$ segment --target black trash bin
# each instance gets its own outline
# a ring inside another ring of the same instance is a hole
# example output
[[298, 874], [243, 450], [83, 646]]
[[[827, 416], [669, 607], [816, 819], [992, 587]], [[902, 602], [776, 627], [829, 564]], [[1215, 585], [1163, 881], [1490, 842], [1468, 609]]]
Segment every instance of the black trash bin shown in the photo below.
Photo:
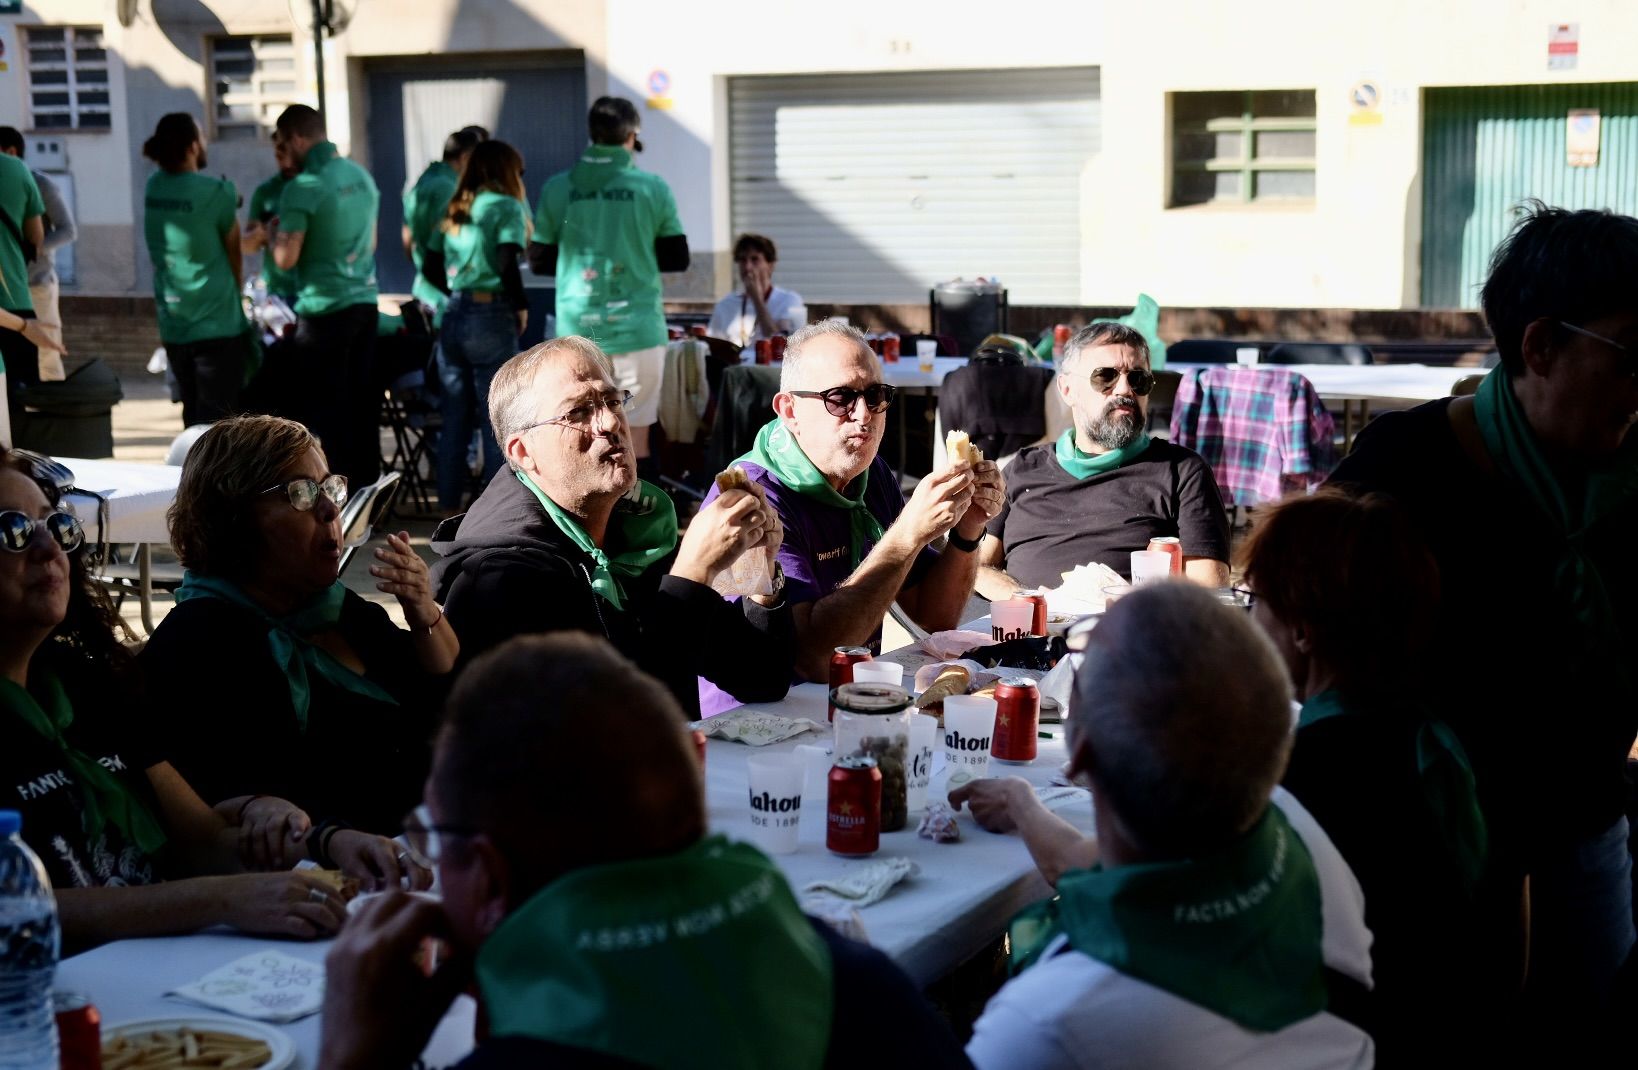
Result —
[[1007, 292], [998, 283], [984, 279], [969, 281], [960, 279], [936, 285], [929, 293], [931, 333], [948, 335], [956, 341], [959, 355], [971, 355], [986, 336], [1008, 331]]
[[17, 391], [22, 410], [17, 416], [12, 431], [15, 445], [50, 455], [86, 458], [112, 457], [114, 452], [111, 410], [123, 397], [120, 381], [110, 366], [99, 359], [92, 359], [75, 368], [65, 379], [24, 385]]

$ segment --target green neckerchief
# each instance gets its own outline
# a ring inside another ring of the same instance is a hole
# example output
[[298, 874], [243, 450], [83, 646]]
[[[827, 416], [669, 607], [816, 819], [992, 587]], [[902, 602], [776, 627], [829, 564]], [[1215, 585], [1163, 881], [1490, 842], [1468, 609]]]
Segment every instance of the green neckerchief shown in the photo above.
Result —
[[55, 673], [46, 667], [32, 668], [29, 678], [34, 690], [25, 689], [8, 679], [0, 679], [0, 708], [8, 710], [57, 749], [81, 791], [83, 829], [91, 841], [101, 838], [108, 823], [117, 828], [125, 840], [151, 856], [166, 843], [165, 833], [150, 811], [112, 772], [71, 744], [64, 734], [74, 720], [73, 709]]
[[819, 1067], [826, 1058], [833, 1017], [832, 965], [827, 947], [801, 912], [781, 871], [756, 849], [714, 835], [677, 854], [576, 870], [554, 881], [506, 917], [477, 953], [476, 975], [492, 1036], [523, 1036], [611, 1055], [646, 1066], [697, 1068]]
[[1322, 952], [1323, 929], [1320, 882], [1309, 852], [1278, 807], [1271, 803], [1256, 826], [1224, 852], [1194, 860], [1073, 871], [1060, 878], [1057, 898], [1029, 909], [1012, 922], [1011, 936], [1016, 970], [1029, 966], [1055, 937], [1064, 933], [1075, 950], [1255, 1031], [1275, 1031], [1319, 1013], [1328, 1007]]
[[1513, 391], [1511, 378], [1503, 365], [1486, 376], [1475, 397], [1475, 415], [1485, 448], [1500, 472], [1519, 488], [1553, 523], [1564, 540], [1549, 559], [1554, 571], [1555, 587], [1586, 636], [1585, 649], [1624, 676], [1627, 653], [1618, 649], [1616, 618], [1603, 575], [1586, 549], [1587, 538], [1599, 522], [1625, 505], [1638, 490], [1638, 435], [1630, 434], [1611, 463], [1587, 473], [1580, 487], [1566, 486], [1550, 466]]
[[678, 524], [674, 504], [666, 494], [650, 484], [639, 480], [635, 486], [635, 498], [629, 493], [618, 502], [610, 518], [605, 541], [607, 550], [594, 543], [576, 518], [554, 502], [520, 470], [516, 476], [536, 497], [559, 530], [594, 560], [592, 589], [618, 609], [624, 609], [622, 579], [638, 577], [671, 553], [678, 543]]
[[1081, 451], [1075, 443], [1075, 429], [1070, 427], [1056, 442], [1056, 457], [1064, 470], [1079, 480], [1119, 468], [1135, 459], [1151, 445], [1151, 436], [1146, 432], [1141, 433], [1135, 441], [1123, 447], [1100, 454], [1088, 454]]
[[[1417, 719], [1415, 741], [1417, 770], [1424, 804], [1440, 839], [1446, 847], [1466, 892], [1472, 895], [1482, 875], [1488, 849], [1488, 827], [1479, 804], [1474, 777], [1468, 757], [1456, 735], [1443, 721], [1425, 717]], [[1368, 715], [1368, 711], [1345, 701], [1338, 690], [1328, 689], [1304, 700], [1299, 717], [1299, 728], [1347, 714]]]
[[315, 174], [319, 173], [325, 166], [339, 155], [338, 147], [332, 142], [327, 140], [315, 144], [311, 146], [302, 166], [304, 172]]
[[292, 706], [303, 734], [307, 730], [311, 693], [309, 672], [315, 672], [340, 688], [379, 702], [397, 705], [397, 700], [379, 685], [350, 669], [326, 651], [309, 641], [308, 636], [333, 628], [339, 620], [346, 590], [339, 580], [298, 610], [284, 617], [274, 617], [231, 582], [218, 577], [200, 576], [185, 570], [183, 583], [174, 595], [177, 605], [196, 597], [213, 597], [250, 610], [264, 621], [268, 629], [268, 642], [275, 662], [286, 674]]
[[783, 486], [822, 505], [847, 511], [850, 519], [850, 563], [855, 568], [864, 555], [863, 548], [866, 543], [874, 545], [885, 533], [882, 525], [865, 503], [869, 472], [868, 468], [849, 485], [850, 495], [839, 494], [808, 457], [781, 420], [777, 418], [760, 428], [751, 450], [738, 460], [754, 463], [773, 474]]

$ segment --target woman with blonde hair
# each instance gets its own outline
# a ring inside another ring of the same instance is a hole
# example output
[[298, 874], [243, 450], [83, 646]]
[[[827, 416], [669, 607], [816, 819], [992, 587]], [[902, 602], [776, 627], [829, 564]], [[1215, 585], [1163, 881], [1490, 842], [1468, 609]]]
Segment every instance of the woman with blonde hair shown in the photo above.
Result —
[[469, 477], [466, 453], [474, 426], [481, 430], [484, 484], [502, 467], [502, 456], [488, 417], [487, 402], [490, 383], [500, 366], [517, 353], [528, 315], [519, 262], [531, 231], [523, 182], [524, 166], [518, 151], [505, 142], [492, 140], [476, 145], [464, 166], [443, 223], [428, 242], [421, 269], [427, 280], [450, 296], [440, 330], [438, 362], [444, 393], [437, 470], [440, 505], [447, 514], [460, 511]]

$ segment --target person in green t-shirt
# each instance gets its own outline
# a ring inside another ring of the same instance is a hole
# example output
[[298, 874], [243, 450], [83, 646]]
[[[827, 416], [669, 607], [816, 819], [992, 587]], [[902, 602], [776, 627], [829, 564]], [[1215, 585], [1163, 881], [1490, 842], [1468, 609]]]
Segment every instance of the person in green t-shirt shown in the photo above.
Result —
[[443, 224], [450, 199], [454, 196], [458, 178], [474, 148], [489, 138], [487, 130], [480, 126], [467, 126], [449, 135], [444, 144], [442, 160], [430, 162], [415, 184], [403, 194], [403, 221], [401, 236], [405, 254], [415, 266], [416, 274], [412, 283], [412, 295], [433, 309], [434, 324], [440, 324], [447, 295], [423, 274], [424, 253], [433, 235]]
[[148, 179], [144, 203], [144, 234], [154, 273], [154, 290], [160, 335], [181, 390], [184, 426], [206, 423], [237, 413], [252, 345], [241, 299], [242, 268], [236, 189], [230, 181], [200, 174], [207, 161], [206, 145], [194, 117], [184, 112], [165, 115], [143, 147], [143, 154], [161, 168]]
[[278, 297], [293, 306], [296, 294], [295, 273], [277, 267], [271, 252], [272, 238], [277, 229], [279, 203], [284, 189], [297, 170], [282, 145], [275, 145], [274, 152], [278, 170], [255, 189], [249, 204], [241, 244], [242, 252], [248, 255], [262, 251], [261, 275], [268, 294]]
[[446, 514], [459, 512], [470, 477], [465, 456], [474, 425], [481, 431], [484, 485], [501, 469], [503, 459], [488, 416], [489, 386], [498, 368], [517, 353], [529, 312], [518, 263], [531, 231], [523, 182], [523, 161], [518, 151], [503, 141], [486, 141], [471, 152], [441, 224], [430, 234], [422, 263], [423, 279], [448, 300], [439, 334], [438, 363], [443, 390], [442, 417], [437, 466], [440, 503]]
[[292, 372], [301, 387], [291, 413], [323, 441], [334, 471], [347, 476], [355, 488], [374, 482], [380, 471], [379, 419], [380, 395], [372, 380], [377, 327], [375, 257], [379, 191], [367, 170], [338, 154], [337, 146], [328, 139], [324, 117], [307, 105], [291, 105], [276, 120], [275, 141], [299, 170], [282, 191], [272, 254], [278, 268], [295, 271], [297, 323], [291, 353]]
[[[29, 256], [24, 244], [37, 250], [44, 239], [43, 200], [36, 182], [27, 165], [19, 158], [0, 154], [0, 211], [7, 219], [0, 223], [0, 309], [30, 320], [35, 318], [28, 282]], [[19, 388], [39, 382], [37, 345], [20, 332], [0, 331], [0, 376], [5, 374], [9, 423], [15, 424], [22, 408]]]
[[531, 269], [537, 274], [556, 273], [557, 334], [588, 336], [613, 358], [618, 385], [633, 392], [636, 400], [628, 410], [633, 448], [644, 478], [657, 478], [648, 450], [648, 427], [656, 422], [667, 338], [660, 273], [688, 270], [688, 247], [672, 193], [662, 178], [635, 169], [631, 153], [642, 151], [637, 110], [625, 98], [601, 97], [594, 103], [587, 118], [591, 142], [575, 168], [550, 177], [541, 191], [535, 217], [535, 238], [528, 251]]

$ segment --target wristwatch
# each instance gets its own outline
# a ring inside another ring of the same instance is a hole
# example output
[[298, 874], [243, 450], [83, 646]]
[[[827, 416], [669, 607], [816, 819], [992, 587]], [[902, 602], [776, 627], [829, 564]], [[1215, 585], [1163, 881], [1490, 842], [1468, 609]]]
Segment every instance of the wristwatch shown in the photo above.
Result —
[[947, 534], [948, 545], [963, 552], [970, 553], [975, 552], [979, 547], [985, 536], [984, 531], [975, 539], [967, 539], [960, 536], [953, 527]]
[[784, 572], [779, 561], [775, 559], [773, 563], [773, 568], [770, 580], [771, 591], [769, 596], [777, 598], [782, 597], [786, 583]]

